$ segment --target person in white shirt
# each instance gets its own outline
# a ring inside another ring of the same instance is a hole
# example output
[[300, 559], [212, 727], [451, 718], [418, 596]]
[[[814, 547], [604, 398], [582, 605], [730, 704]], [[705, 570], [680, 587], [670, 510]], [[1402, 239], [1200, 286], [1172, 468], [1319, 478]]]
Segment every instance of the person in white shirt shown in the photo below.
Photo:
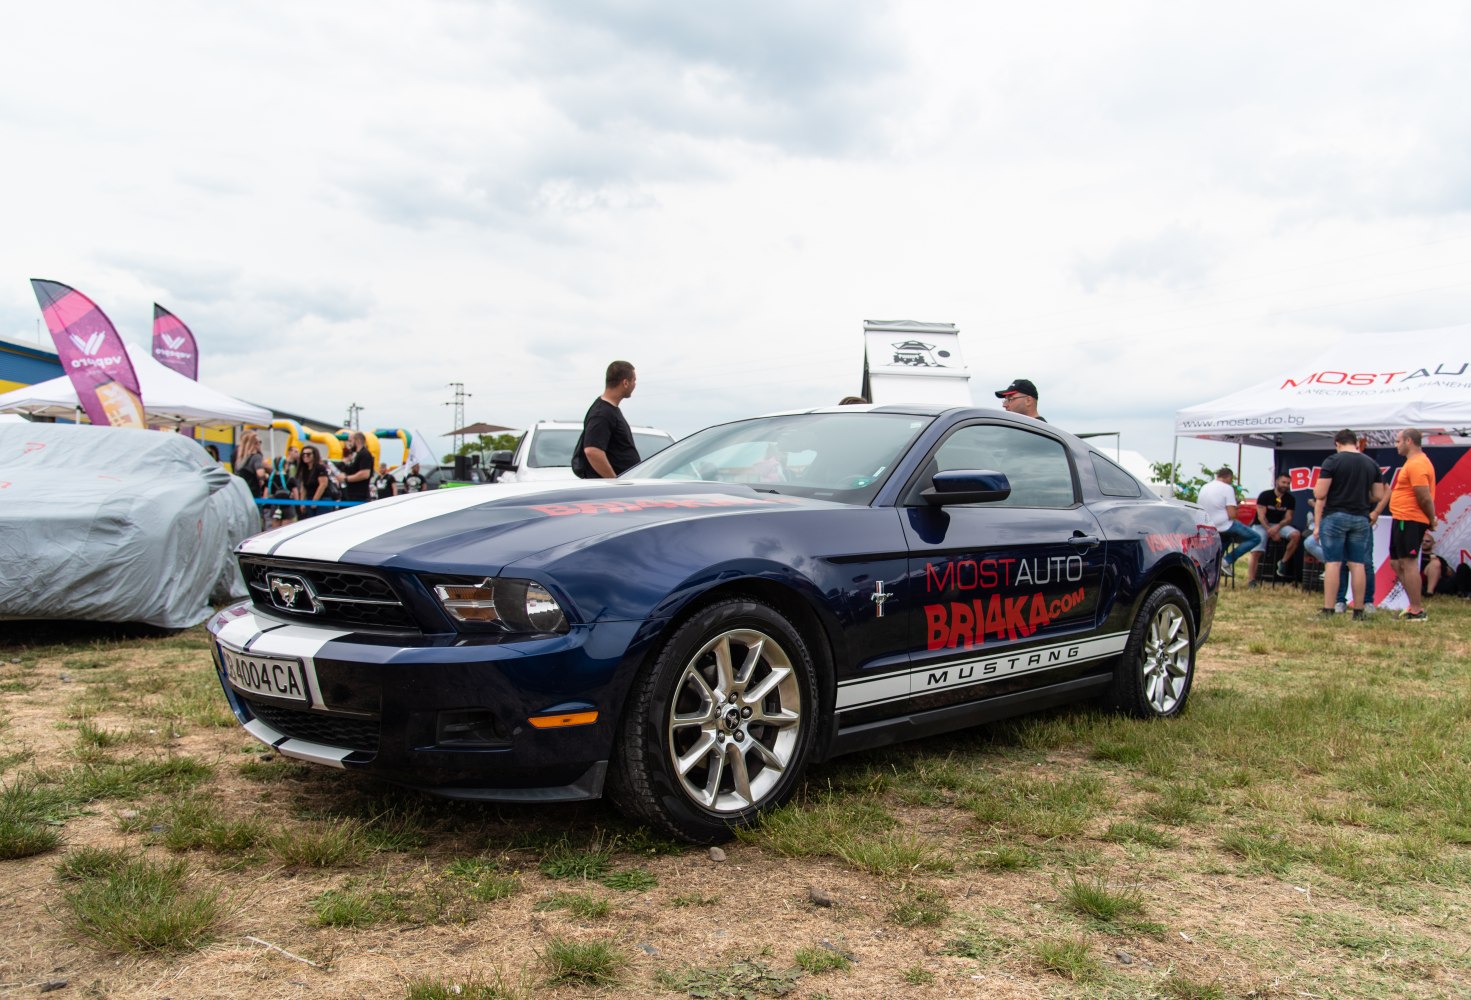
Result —
[[1225, 553], [1220, 571], [1227, 576], [1234, 576], [1234, 563], [1262, 543], [1259, 535], [1237, 520], [1238, 505], [1236, 492], [1232, 484], [1234, 475], [1231, 469], [1224, 466], [1217, 470], [1216, 479], [1201, 488], [1196, 502], [1205, 510], [1209, 521], [1220, 533]]

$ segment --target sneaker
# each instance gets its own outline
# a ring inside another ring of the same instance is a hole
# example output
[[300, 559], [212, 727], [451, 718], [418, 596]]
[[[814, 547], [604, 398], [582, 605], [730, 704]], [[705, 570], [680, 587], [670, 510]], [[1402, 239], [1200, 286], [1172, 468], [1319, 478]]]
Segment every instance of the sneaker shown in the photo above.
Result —
[[1335, 604], [1333, 609], [1334, 613], [1341, 614], [1347, 610], [1346, 602], [1340, 601]]
[[1232, 563], [1223, 560], [1220, 570], [1221, 574], [1226, 577], [1234, 577], [1234, 567]]
[[1362, 609], [1354, 609], [1352, 612], [1352, 620], [1360, 621], [1365, 619], [1365, 611]]
[[1398, 619], [1404, 621], [1427, 621], [1427, 614], [1423, 609], [1419, 612], [1411, 612], [1406, 609], [1399, 614]]
[[1247, 585], [1247, 589], [1253, 589], [1259, 587], [1259, 581], [1254, 579], [1249, 581]]
[[1332, 617], [1339, 613], [1340, 613], [1331, 608], [1321, 608], [1319, 611], [1320, 616], [1327, 616]]
[[1288, 575], [1284, 561], [1279, 561], [1275, 564], [1274, 571], [1276, 576], [1281, 577], [1285, 577]]

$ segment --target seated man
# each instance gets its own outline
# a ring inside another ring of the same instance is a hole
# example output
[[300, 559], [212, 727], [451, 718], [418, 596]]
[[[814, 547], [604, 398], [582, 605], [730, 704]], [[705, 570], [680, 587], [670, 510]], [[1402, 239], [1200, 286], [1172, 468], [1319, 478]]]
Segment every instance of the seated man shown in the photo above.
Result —
[[1429, 597], [1439, 594], [1459, 594], [1471, 597], [1471, 566], [1464, 564], [1459, 568], [1453, 568], [1449, 562], [1436, 551], [1436, 542], [1433, 534], [1426, 533], [1421, 544], [1422, 560], [1422, 596]]
[[1201, 487], [1196, 501], [1204, 509], [1208, 522], [1220, 532], [1224, 556], [1220, 571], [1226, 576], [1234, 576], [1234, 562], [1262, 543], [1257, 534], [1236, 519], [1238, 510], [1237, 497], [1232, 482], [1234, 475], [1230, 468], [1224, 466], [1217, 471], [1215, 480]]
[[1257, 499], [1257, 524], [1252, 527], [1260, 540], [1261, 550], [1252, 550], [1249, 577], [1254, 586], [1257, 576], [1257, 566], [1261, 554], [1272, 541], [1284, 540], [1286, 545], [1281, 557], [1274, 566], [1274, 576], [1285, 577], [1285, 568], [1294, 556], [1301, 541], [1301, 535], [1298, 529], [1291, 524], [1295, 508], [1295, 498], [1290, 488], [1290, 478], [1284, 473], [1275, 479], [1275, 489], [1262, 492]]

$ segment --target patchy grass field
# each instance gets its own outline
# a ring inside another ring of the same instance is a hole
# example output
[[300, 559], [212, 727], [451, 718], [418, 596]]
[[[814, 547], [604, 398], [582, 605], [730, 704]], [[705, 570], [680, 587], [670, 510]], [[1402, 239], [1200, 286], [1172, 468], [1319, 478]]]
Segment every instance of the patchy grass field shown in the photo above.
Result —
[[202, 629], [167, 637], [4, 624], [0, 648], [0, 995], [27, 995], [66, 980], [67, 996], [516, 998], [534, 996], [853, 997], [1442, 997], [1471, 995], [1471, 604], [1441, 597], [1426, 624], [1317, 619], [1317, 598], [1286, 590], [1226, 592], [1186, 716], [1151, 725], [1077, 708], [837, 761], [812, 771], [802, 799], [727, 847], [724, 861], [629, 826], [605, 806], [522, 808], [447, 803], [268, 754], [233, 724], [216, 686]]

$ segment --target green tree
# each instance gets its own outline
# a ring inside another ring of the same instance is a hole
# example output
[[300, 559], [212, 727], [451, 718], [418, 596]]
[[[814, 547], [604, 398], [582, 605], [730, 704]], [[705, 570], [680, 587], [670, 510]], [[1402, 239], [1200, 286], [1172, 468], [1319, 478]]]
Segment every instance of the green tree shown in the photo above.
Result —
[[475, 439], [466, 441], [457, 452], [451, 452], [442, 457], [443, 464], [452, 464], [456, 455], [480, 455], [483, 464], [490, 452], [501, 450], [514, 450], [519, 443], [521, 436], [513, 433], [503, 433], [494, 435], [479, 435]]
[[[1197, 501], [1200, 488], [1216, 478], [1216, 470], [1202, 464], [1200, 468], [1200, 474], [1187, 480], [1182, 478], [1184, 472], [1173, 463], [1165, 462], [1153, 462], [1151, 466], [1151, 471], [1156, 481], [1172, 484], [1177, 498], [1193, 502]], [[1242, 495], [1241, 486], [1233, 484], [1233, 488], [1239, 501]]]

